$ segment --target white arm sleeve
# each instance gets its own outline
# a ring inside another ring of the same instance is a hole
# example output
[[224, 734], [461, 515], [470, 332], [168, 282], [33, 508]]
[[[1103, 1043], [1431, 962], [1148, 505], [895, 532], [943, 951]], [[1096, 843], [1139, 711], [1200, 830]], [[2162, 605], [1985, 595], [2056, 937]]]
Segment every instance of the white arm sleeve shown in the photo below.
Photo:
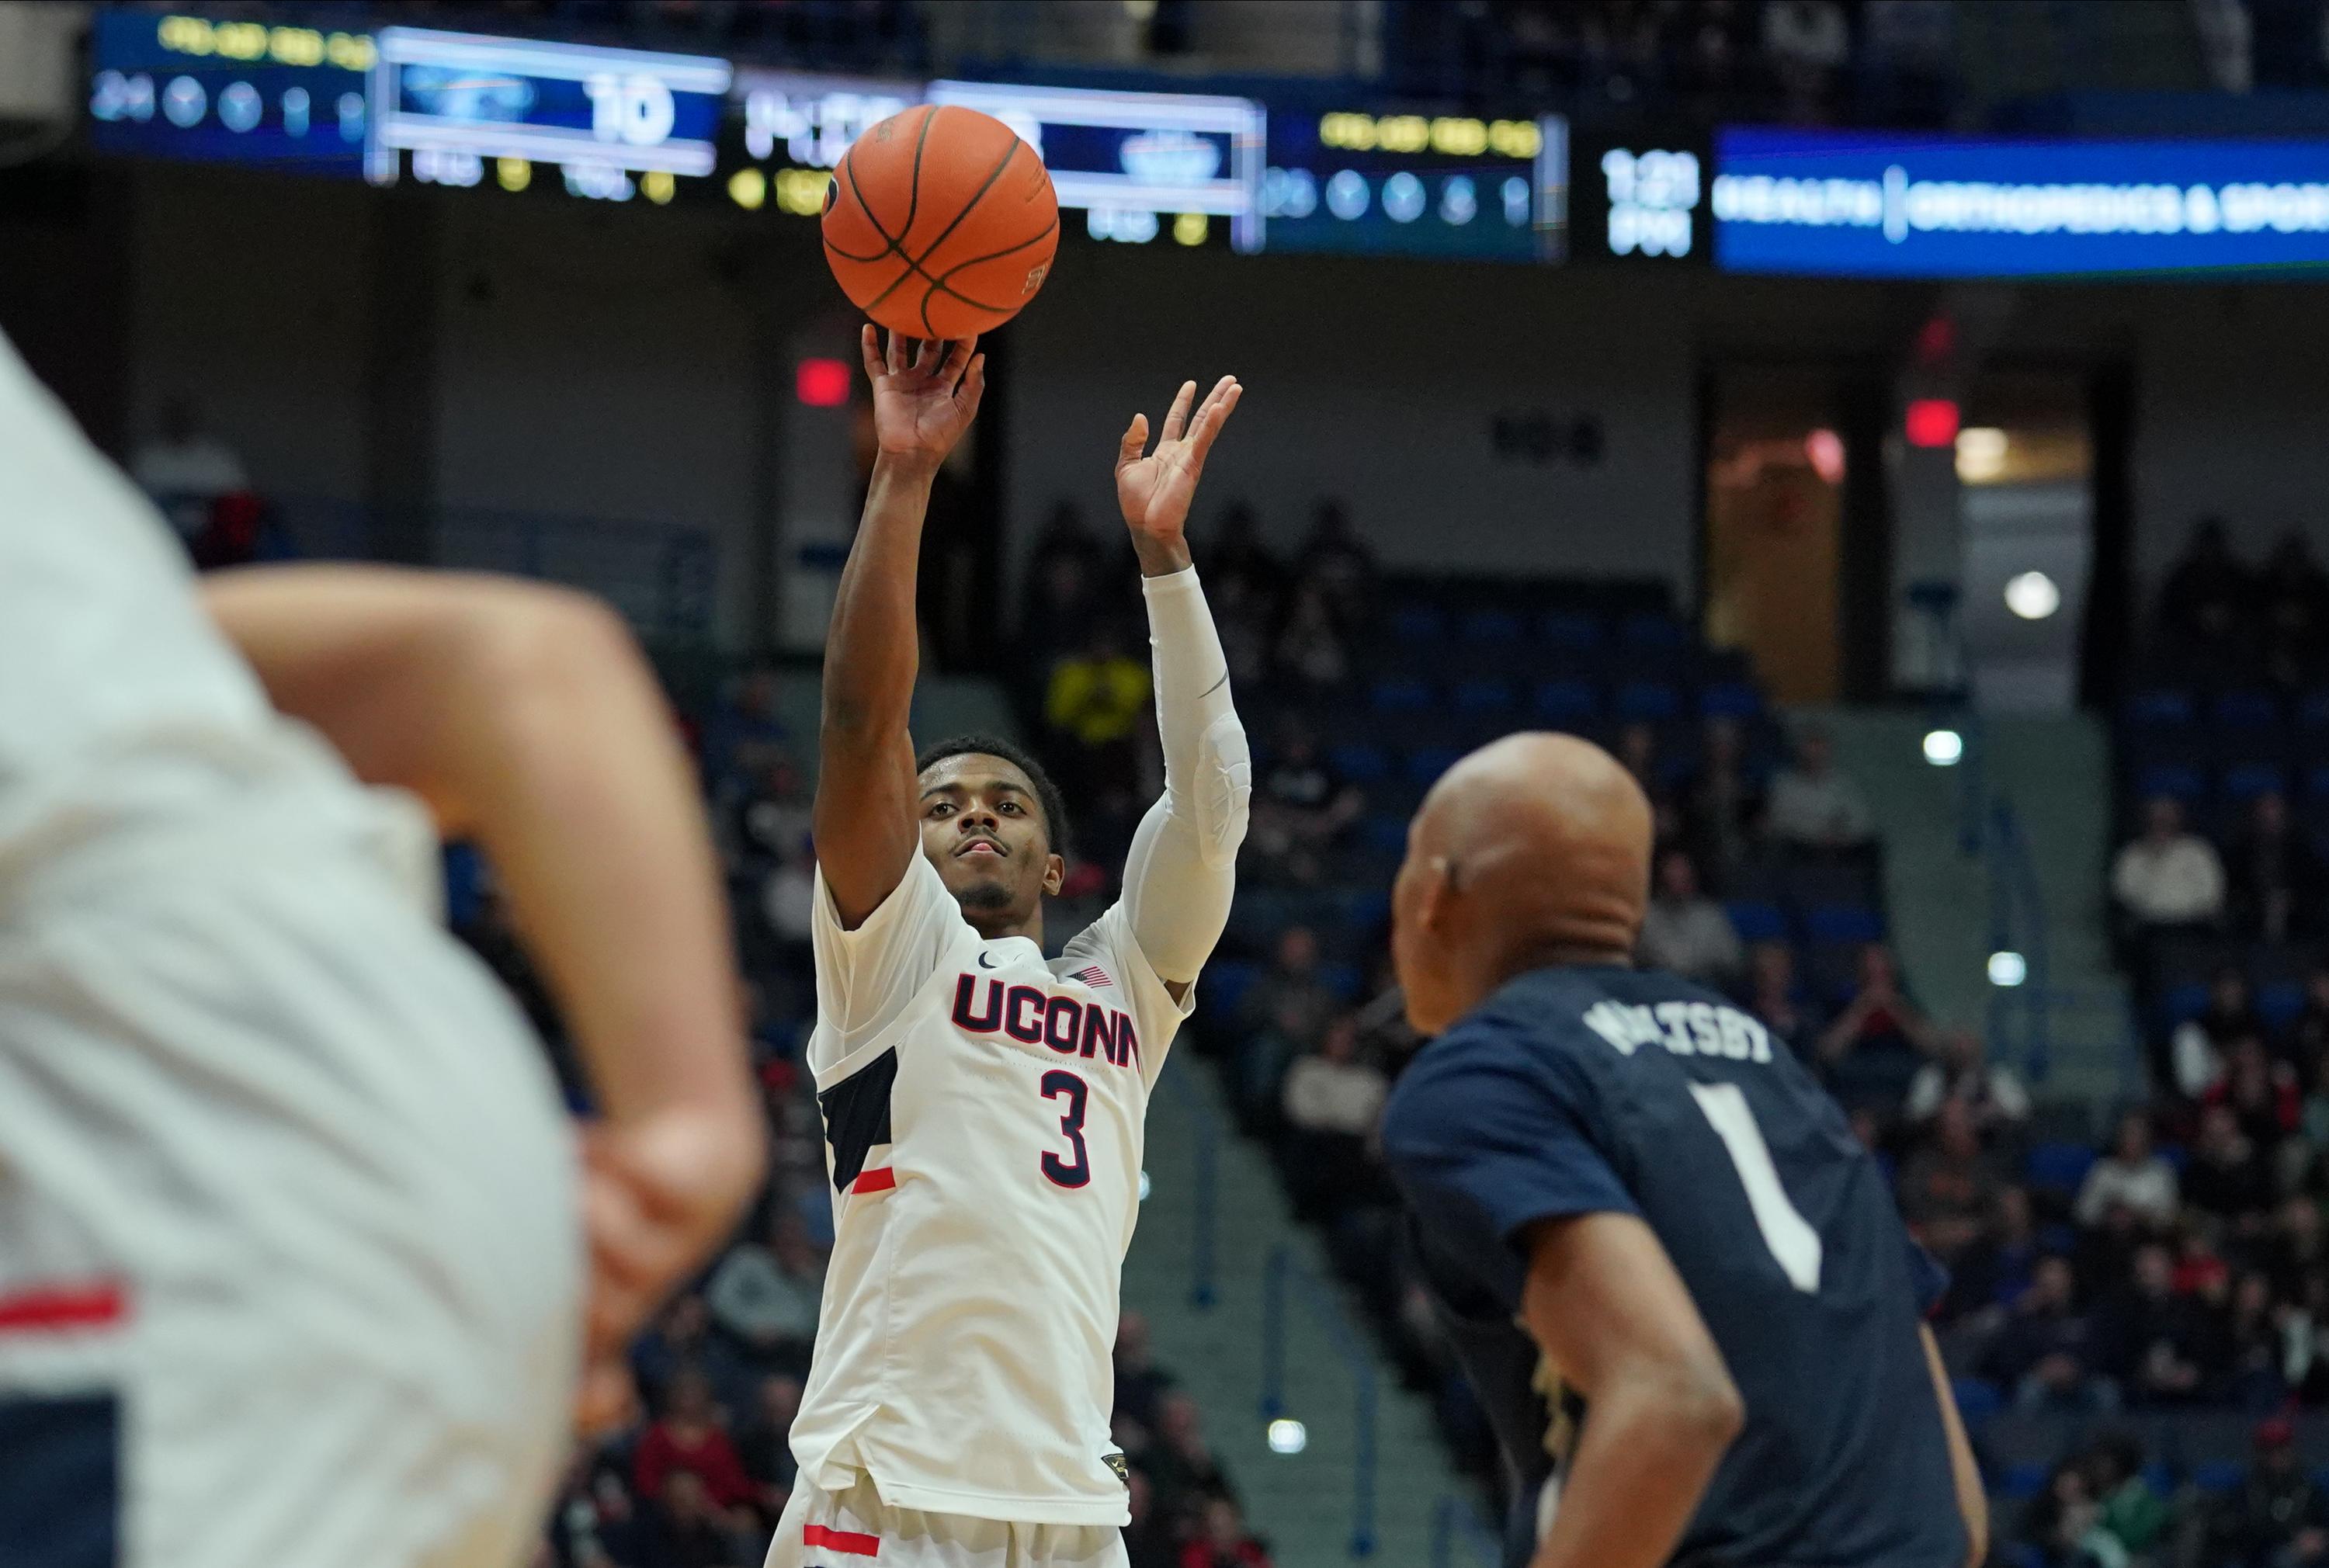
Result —
[[1193, 569], [1142, 579], [1150, 623], [1155, 696], [1165, 775], [1164, 793], [1146, 814], [1136, 833], [1125, 869], [1123, 903], [1130, 931], [1157, 977], [1174, 984], [1193, 981], [1225, 926], [1233, 893], [1235, 859], [1245, 833], [1251, 785], [1251, 761], [1245, 735], [1231, 703], [1225, 655]]

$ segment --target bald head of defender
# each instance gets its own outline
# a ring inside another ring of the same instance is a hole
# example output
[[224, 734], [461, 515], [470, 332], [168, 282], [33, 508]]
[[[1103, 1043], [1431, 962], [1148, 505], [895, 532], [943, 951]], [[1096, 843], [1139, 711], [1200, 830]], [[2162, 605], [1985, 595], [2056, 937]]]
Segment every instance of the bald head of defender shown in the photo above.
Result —
[[1650, 804], [1631, 775], [1602, 748], [1572, 736], [1526, 732], [1504, 737], [1466, 756], [1432, 787], [1413, 821], [1393, 896], [1393, 953], [1411, 1025], [1426, 1035], [1438, 1035], [1515, 975], [1556, 964], [1629, 964], [1648, 897], [1653, 828]]

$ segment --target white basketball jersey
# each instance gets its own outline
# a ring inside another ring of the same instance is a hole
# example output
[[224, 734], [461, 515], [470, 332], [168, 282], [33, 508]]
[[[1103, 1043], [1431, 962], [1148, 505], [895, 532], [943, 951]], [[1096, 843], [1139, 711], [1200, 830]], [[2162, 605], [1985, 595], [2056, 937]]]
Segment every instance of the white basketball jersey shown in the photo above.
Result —
[[362, 790], [320, 740], [273, 712], [258, 683], [202, 610], [186, 561], [156, 511], [89, 441], [0, 337], [0, 908], [24, 891], [36, 873], [71, 871], [166, 845], [174, 854], [190, 829], [213, 847], [247, 830], [248, 845], [312, 853], [321, 841], [355, 846], [410, 883], [429, 868], [434, 837], [414, 803]]
[[1186, 1007], [1174, 1000], [1139, 951], [1118, 904], [1048, 961], [1029, 938], [985, 939], [966, 920], [933, 865], [918, 851], [900, 886], [856, 931], [844, 931], [820, 876], [814, 933], [820, 1012], [808, 1053], [825, 1119], [837, 1222], [811, 1377], [791, 1437], [804, 1476], [826, 1491], [844, 1490], [863, 1470], [889, 1506], [1023, 1523], [1123, 1525], [1128, 1496], [1109, 1429], [1121, 1263], [1136, 1224], [1146, 1100]]

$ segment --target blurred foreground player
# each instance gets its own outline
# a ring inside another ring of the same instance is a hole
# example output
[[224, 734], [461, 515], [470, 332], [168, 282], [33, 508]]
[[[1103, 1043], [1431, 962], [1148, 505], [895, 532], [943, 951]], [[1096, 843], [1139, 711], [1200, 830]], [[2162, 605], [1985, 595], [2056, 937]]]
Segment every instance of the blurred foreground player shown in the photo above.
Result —
[[1067, 829], [1060, 795], [1033, 760], [1000, 740], [950, 739], [917, 756], [907, 727], [917, 668], [916, 566], [932, 475], [976, 415], [984, 371], [971, 343], [880, 345], [870, 327], [863, 342], [880, 452], [828, 634], [814, 834], [818, 862], [815, 938], [819, 1017], [807, 1050], [825, 1121], [837, 1226], [811, 1376], [791, 1432], [799, 1479], [770, 1549], [770, 1568], [1041, 1568], [1124, 1564], [1129, 1480], [1109, 1430], [1121, 1263], [1136, 1221], [1146, 1100], [1230, 908], [1251, 771], [1218, 638], [1192, 566], [1183, 529], [1205, 455], [1240, 394], [1226, 376], [1191, 417], [1194, 384], [1183, 387], [1149, 455], [1146, 417], [1136, 416], [1117, 455], [1117, 496], [1145, 579], [1165, 783], [1129, 849], [1121, 899], [1046, 962], [1042, 900], [1061, 887]]
[[[253, 572], [200, 592], [152, 506], [97, 454], [0, 339], [0, 1563], [53, 1568], [510, 1568], [528, 1551], [571, 1430], [581, 1357], [593, 1361], [587, 1397], [608, 1412], [627, 1335], [665, 1288], [699, 1262], [754, 1184], [759, 1152], [713, 866], [687, 772], [651, 679], [611, 616], [573, 596], [515, 584], [363, 569]], [[490, 852], [593, 1071], [605, 1112], [577, 1154], [539, 1046], [490, 974], [436, 925], [435, 837], [415, 797]]]
[[1939, 1272], [1906, 1235], [1879, 1168], [1790, 1051], [1711, 990], [1629, 965], [1647, 892], [1652, 815], [1639, 788], [1609, 755], [1572, 737], [1514, 735], [1470, 755], [1435, 784], [1414, 822], [1394, 894], [1394, 952], [1413, 1026], [1436, 1036], [1400, 1083], [1385, 1116], [1385, 1150], [1416, 1217], [1411, 1231], [1426, 1281], [1495, 1430], [1517, 1498], [1506, 1546], [1508, 1568], [1822, 1563], [1831, 1568], [1954, 1568], [1983, 1558], [1986, 1524], [1980, 1484], [1921, 1309], [1939, 1293]]

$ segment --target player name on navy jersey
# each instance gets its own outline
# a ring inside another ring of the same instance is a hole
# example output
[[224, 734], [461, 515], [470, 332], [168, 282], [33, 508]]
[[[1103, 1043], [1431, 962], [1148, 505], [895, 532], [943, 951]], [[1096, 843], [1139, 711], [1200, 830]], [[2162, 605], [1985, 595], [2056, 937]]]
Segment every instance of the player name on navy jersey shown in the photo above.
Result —
[[1957, 1568], [1966, 1555], [1941, 1413], [1918, 1331], [1919, 1312], [1939, 1292], [1939, 1272], [1905, 1233], [1881, 1169], [1803, 1066], [1757, 1021], [1706, 990], [1666, 974], [1612, 966], [1546, 969], [1513, 980], [1424, 1051], [1399, 1083], [1384, 1118], [1384, 1149], [1416, 1217], [1410, 1230], [1425, 1282], [1496, 1434], [1517, 1498], [1506, 1541], [1511, 1568], [1528, 1563], [1557, 1505], [1559, 1468], [1592, 1412], [1561, 1391], [1516, 1319], [1526, 1274], [1525, 1238], [1537, 1222], [1599, 1211], [1636, 1215], [1656, 1234], [1709, 1327], [1745, 1403], [1746, 1419], [1673, 1559], [1674, 1565], [1818, 1563], [1838, 1568]]

